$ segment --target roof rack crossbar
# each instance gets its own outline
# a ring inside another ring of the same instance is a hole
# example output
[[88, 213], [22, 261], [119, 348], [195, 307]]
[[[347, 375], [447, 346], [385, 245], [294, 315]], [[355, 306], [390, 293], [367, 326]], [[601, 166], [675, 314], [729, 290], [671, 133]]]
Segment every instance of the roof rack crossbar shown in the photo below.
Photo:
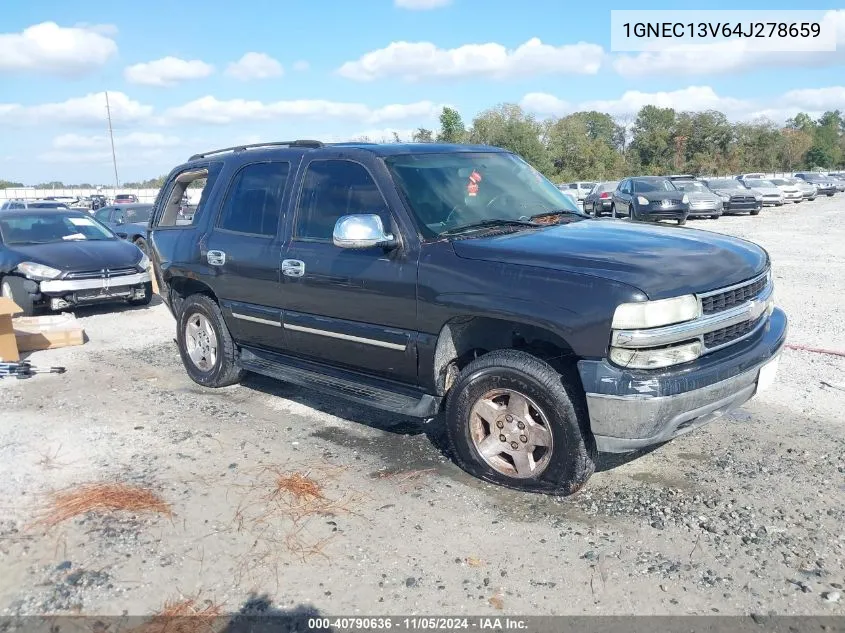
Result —
[[324, 144], [320, 141], [314, 140], [296, 140], [292, 141], [268, 142], [240, 145], [214, 150], [192, 155], [189, 160], [195, 160], [218, 154], [229, 152], [238, 152], [256, 148], [273, 147], [293, 147], [316, 148], [323, 147]]

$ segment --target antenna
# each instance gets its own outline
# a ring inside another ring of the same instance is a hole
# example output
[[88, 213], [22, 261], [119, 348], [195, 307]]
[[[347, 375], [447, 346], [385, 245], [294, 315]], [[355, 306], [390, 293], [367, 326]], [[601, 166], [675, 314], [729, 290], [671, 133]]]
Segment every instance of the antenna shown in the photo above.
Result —
[[115, 180], [115, 188], [119, 188], [119, 182], [116, 159], [111, 116], [108, 96], [108, 92], [106, 90], [105, 95], [107, 114], [109, 132], [113, 161]]

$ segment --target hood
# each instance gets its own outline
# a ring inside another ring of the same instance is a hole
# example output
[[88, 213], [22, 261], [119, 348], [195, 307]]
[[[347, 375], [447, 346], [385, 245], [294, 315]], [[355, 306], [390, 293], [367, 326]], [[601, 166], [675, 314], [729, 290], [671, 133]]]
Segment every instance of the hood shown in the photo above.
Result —
[[656, 191], [633, 194], [635, 196], [641, 196], [651, 200], [662, 200], [666, 199], [673, 200], [681, 200], [685, 194], [685, 192], [678, 190], [674, 191]]
[[738, 196], [759, 195], [758, 191], [751, 189], [722, 188], [721, 188], [713, 188], [712, 190], [719, 195], [734, 196]]
[[530, 230], [502, 235], [455, 240], [452, 244], [457, 256], [462, 258], [537, 267], [575, 274], [585, 274], [620, 282], [641, 290], [652, 300], [696, 292], [704, 292], [744, 281], [764, 271], [768, 264], [768, 255], [761, 247], [741, 239], [700, 230], [657, 225], [648, 225], [611, 220], [589, 219], [537, 230]]
[[141, 252], [135, 245], [124, 240], [114, 239], [115, 240], [91, 241], [74, 240], [43, 244], [21, 245], [9, 245], [8, 248], [18, 254], [22, 261], [31, 261], [43, 264], [65, 271], [87, 271], [105, 268], [124, 268], [136, 265], [141, 257]]

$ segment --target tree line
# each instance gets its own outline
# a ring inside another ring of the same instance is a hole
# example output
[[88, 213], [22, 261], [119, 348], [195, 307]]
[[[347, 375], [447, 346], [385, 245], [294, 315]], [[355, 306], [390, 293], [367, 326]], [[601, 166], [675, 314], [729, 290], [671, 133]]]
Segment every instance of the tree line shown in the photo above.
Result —
[[[505, 103], [477, 114], [468, 127], [457, 110], [445, 106], [441, 112], [439, 131], [418, 127], [411, 140], [418, 142], [478, 143], [506, 148], [519, 154], [547, 176], [556, 181], [616, 179], [631, 175], [656, 175], [670, 173], [687, 173], [716, 175], [754, 171], [773, 172], [842, 168], [845, 164], [845, 116], [838, 110], [824, 112], [817, 120], [802, 112], [780, 125], [770, 120], [732, 122], [720, 111], [686, 112], [647, 104], [633, 117], [619, 119], [598, 111], [578, 112], [560, 118], [538, 119], [515, 104]], [[154, 189], [162, 186], [167, 176], [121, 184], [128, 189]], [[91, 188], [90, 184], [66, 185], [60, 182], [40, 183], [36, 188]], [[0, 180], [0, 188], [23, 187], [21, 183]], [[394, 133], [393, 142], [403, 141]]]
[[578, 112], [559, 118], [541, 120], [527, 113], [517, 104], [502, 104], [478, 114], [467, 128], [458, 110], [446, 107], [440, 114], [440, 130], [417, 128], [412, 140], [418, 142], [478, 143], [501, 147], [514, 151], [555, 181], [616, 179], [632, 175], [657, 175], [671, 173], [714, 175], [755, 171], [774, 172], [839, 168], [845, 166], [845, 118], [839, 110], [826, 112], [816, 120], [802, 112], [781, 126], [769, 120], [732, 122], [720, 111], [684, 112], [648, 105], [640, 109], [636, 116], [625, 120], [598, 111]]

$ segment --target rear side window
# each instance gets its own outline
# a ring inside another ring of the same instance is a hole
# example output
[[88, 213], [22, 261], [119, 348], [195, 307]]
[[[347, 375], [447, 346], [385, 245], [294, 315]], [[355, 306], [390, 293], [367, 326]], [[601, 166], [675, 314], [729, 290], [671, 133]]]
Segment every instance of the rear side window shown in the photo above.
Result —
[[341, 216], [356, 214], [375, 214], [381, 217], [384, 226], [388, 231], [391, 224], [387, 205], [377, 185], [366, 168], [359, 163], [347, 160], [334, 159], [313, 161], [307, 168], [298, 205], [294, 237], [301, 240], [322, 241], [331, 241], [335, 224]]
[[217, 228], [229, 231], [254, 235], [276, 236], [282, 201], [290, 169], [290, 162], [268, 162], [248, 165], [242, 168], [234, 178], [218, 219]]

